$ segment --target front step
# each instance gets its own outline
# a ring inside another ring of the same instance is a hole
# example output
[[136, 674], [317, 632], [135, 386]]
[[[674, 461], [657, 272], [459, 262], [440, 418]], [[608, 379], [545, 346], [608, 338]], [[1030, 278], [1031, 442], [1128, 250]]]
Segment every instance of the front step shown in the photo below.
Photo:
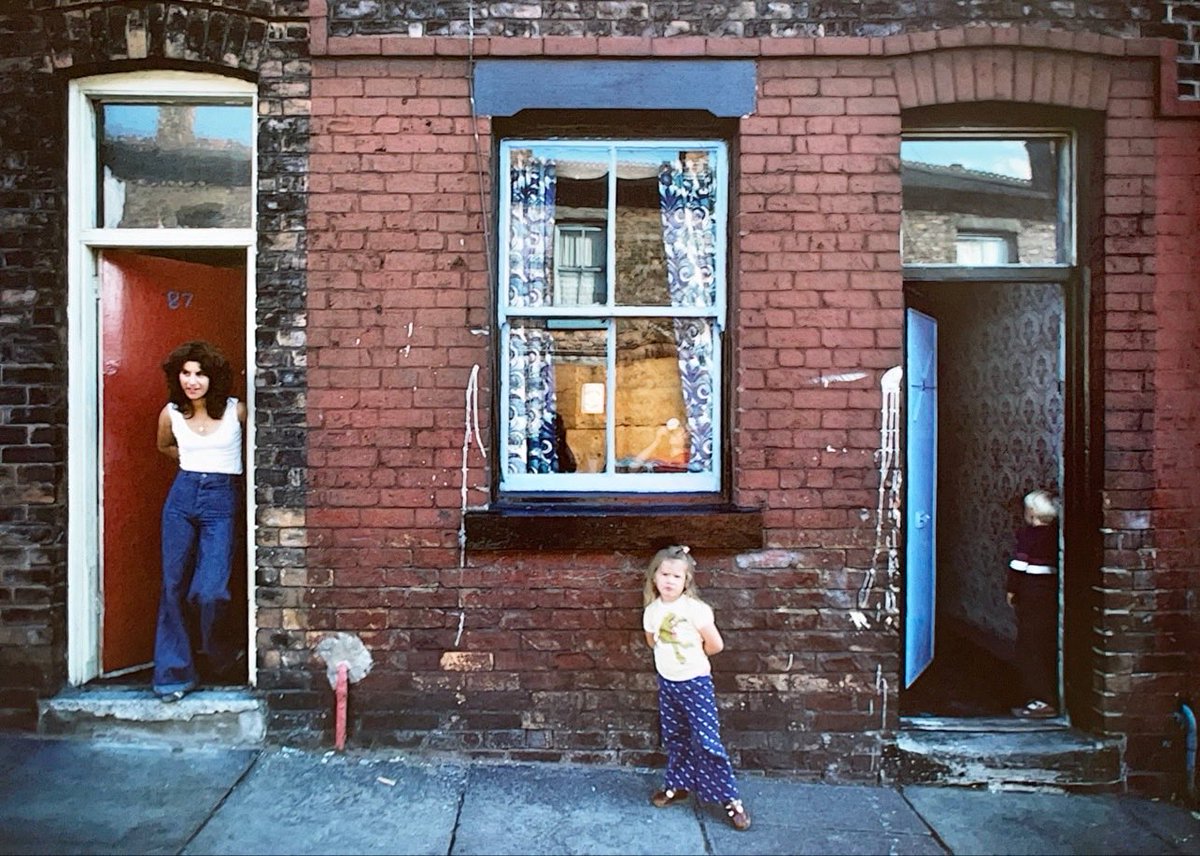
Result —
[[265, 739], [267, 714], [265, 702], [246, 689], [210, 689], [195, 691], [177, 703], [162, 703], [146, 688], [69, 688], [52, 698], [39, 701], [38, 730], [41, 734], [79, 736], [124, 741], [154, 741], [188, 745], [209, 745], [214, 743], [226, 746], [261, 744]]
[[1096, 737], [1062, 725], [1025, 726], [1007, 718], [932, 722], [903, 722], [889, 766], [895, 779], [902, 784], [931, 783], [950, 785], [1003, 788], [1030, 787], [1049, 787], [1072, 790], [1115, 791], [1124, 787], [1124, 737]]

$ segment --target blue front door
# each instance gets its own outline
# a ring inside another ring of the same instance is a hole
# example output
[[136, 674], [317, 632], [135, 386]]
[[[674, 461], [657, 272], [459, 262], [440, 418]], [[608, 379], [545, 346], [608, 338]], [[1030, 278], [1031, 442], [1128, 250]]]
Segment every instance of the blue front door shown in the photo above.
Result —
[[905, 507], [905, 688], [910, 686], [932, 661], [934, 654], [936, 587], [936, 476], [937, 454], [937, 323], [935, 319], [913, 308], [906, 311], [906, 363], [904, 376], [907, 380], [906, 435], [907, 493]]

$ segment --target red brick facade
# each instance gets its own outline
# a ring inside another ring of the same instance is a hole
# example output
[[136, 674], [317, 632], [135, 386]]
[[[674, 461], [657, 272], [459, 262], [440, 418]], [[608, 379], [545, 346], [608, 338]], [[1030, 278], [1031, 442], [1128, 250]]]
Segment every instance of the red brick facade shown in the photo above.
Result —
[[[731, 166], [727, 380], [731, 505], [761, 511], [763, 549], [698, 551], [700, 583], [729, 645], [714, 663], [725, 737], [738, 766], [836, 779], [881, 780], [900, 731], [902, 573], [886, 554], [898, 535], [880, 487], [896, 489], [896, 471], [881, 472], [881, 375], [903, 361], [905, 282], [900, 256], [901, 134], [936, 116], [1077, 128], [1090, 147], [1080, 172], [1079, 325], [1068, 345], [1079, 359], [1077, 458], [1069, 570], [1068, 709], [1072, 726], [1125, 739], [1129, 783], [1154, 792], [1179, 791], [1183, 737], [1170, 718], [1180, 700], [1200, 702], [1198, 398], [1196, 343], [1200, 320], [1200, 114], [1185, 36], [1149, 25], [1151, 4], [1095, 0], [1028, 27], [982, 5], [942, 4], [943, 19], [866, 21], [852, 2], [819, 20], [713, 19], [692, 2], [574, 4], [587, 19], [467, 19], [481, 4], [446, 3], [448, 18], [418, 22], [377, 20], [386, 4], [328, 4], [322, 0], [200, 0], [191, 3], [34, 1], [0, 13], [0, 39], [13, 54], [0, 113], [4, 232], [0, 244], [0, 723], [32, 728], [38, 702], [68, 685], [68, 569], [91, 545], [68, 545], [67, 501], [81, 476], [69, 471], [67, 382], [68, 324], [66, 89], [69, 79], [108, 72], [173, 69], [253, 78], [259, 86], [258, 247], [253, 267], [256, 412], [253, 460], [256, 669], [250, 690], [268, 700], [273, 739], [317, 743], [331, 734], [330, 689], [314, 648], [332, 630], [357, 634], [374, 655], [374, 669], [351, 693], [351, 739], [507, 758], [642, 763], [659, 761], [653, 668], [640, 634], [641, 578], [652, 544], [625, 540], [608, 549], [482, 550], [465, 537], [464, 511], [495, 505], [496, 124], [471, 109], [475, 59], [741, 59], [756, 65], [755, 110], [728, 123]], [[468, 432], [474, 392], [484, 451]]]
[[[872, 627], [856, 630], [849, 617], [874, 561], [881, 372], [901, 361], [903, 300], [898, 241], [900, 209], [899, 142], [909, 108], [992, 101], [1103, 113], [1103, 172], [1090, 252], [1097, 327], [1093, 401], [1103, 425], [1103, 568], [1091, 585], [1099, 597], [1092, 636], [1097, 681], [1078, 720], [1129, 738], [1128, 762], [1137, 775], [1176, 766], [1178, 752], [1161, 747], [1171, 711], [1194, 679], [1195, 619], [1188, 610], [1196, 552], [1182, 509], [1197, 507], [1183, 475], [1195, 454], [1194, 385], [1184, 352], [1193, 341], [1195, 271], [1178, 240], [1197, 224], [1184, 203], [1197, 182], [1194, 124], [1157, 115], [1158, 44], [1044, 30], [969, 28], [874, 39], [480, 39], [470, 46], [480, 56], [740, 56], [759, 60], [756, 111], [739, 122], [732, 229], [734, 501], [763, 509], [765, 552], [701, 555], [702, 581], [730, 641], [716, 672], [731, 746], [740, 764], [839, 778], [877, 775], [897, 721], [896, 579], [871, 578]], [[639, 572], [650, 551], [496, 555], [467, 548], [460, 568], [457, 536], [463, 493], [464, 392], [477, 365], [483, 402], [492, 390], [488, 263], [483, 228], [491, 212], [489, 120], [472, 118], [462, 40], [355, 37], [314, 43], [313, 130], [309, 313], [310, 423], [309, 573], [294, 620], [315, 639], [332, 629], [352, 630], [387, 656], [357, 696], [362, 727], [404, 740], [518, 757], [643, 761], [653, 750], [653, 686], [638, 634]], [[490, 463], [470, 447], [465, 492], [472, 507], [488, 502]], [[478, 653], [471, 671], [455, 671], [441, 659], [451, 649]], [[816, 382], [824, 372], [865, 371], [861, 381], [830, 387]]]

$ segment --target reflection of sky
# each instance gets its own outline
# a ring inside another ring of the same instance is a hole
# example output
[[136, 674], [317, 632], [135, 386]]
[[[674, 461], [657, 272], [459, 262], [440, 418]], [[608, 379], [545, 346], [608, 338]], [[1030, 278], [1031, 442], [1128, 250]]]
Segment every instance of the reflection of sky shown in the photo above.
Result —
[[[249, 146], [251, 137], [250, 108], [243, 106], [217, 105], [193, 105], [193, 130], [196, 137], [232, 141]], [[141, 104], [107, 104], [104, 109], [106, 133], [111, 136], [127, 136], [154, 137], [157, 129], [159, 105]]]
[[911, 140], [901, 142], [901, 160], [947, 166], [958, 164], [968, 169], [987, 172], [1029, 181], [1032, 175], [1028, 155], [1022, 140]]

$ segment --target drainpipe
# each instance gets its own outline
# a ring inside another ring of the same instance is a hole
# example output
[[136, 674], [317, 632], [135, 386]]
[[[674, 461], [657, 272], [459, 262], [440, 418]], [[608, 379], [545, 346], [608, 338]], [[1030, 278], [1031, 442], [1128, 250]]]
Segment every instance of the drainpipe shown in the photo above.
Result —
[[1196, 715], [1186, 700], [1179, 698], [1177, 708], [1172, 717], [1176, 723], [1184, 728], [1186, 737], [1185, 742], [1185, 758], [1187, 790], [1189, 801], [1194, 804], [1197, 798], [1195, 772], [1197, 741], [1197, 724]]

